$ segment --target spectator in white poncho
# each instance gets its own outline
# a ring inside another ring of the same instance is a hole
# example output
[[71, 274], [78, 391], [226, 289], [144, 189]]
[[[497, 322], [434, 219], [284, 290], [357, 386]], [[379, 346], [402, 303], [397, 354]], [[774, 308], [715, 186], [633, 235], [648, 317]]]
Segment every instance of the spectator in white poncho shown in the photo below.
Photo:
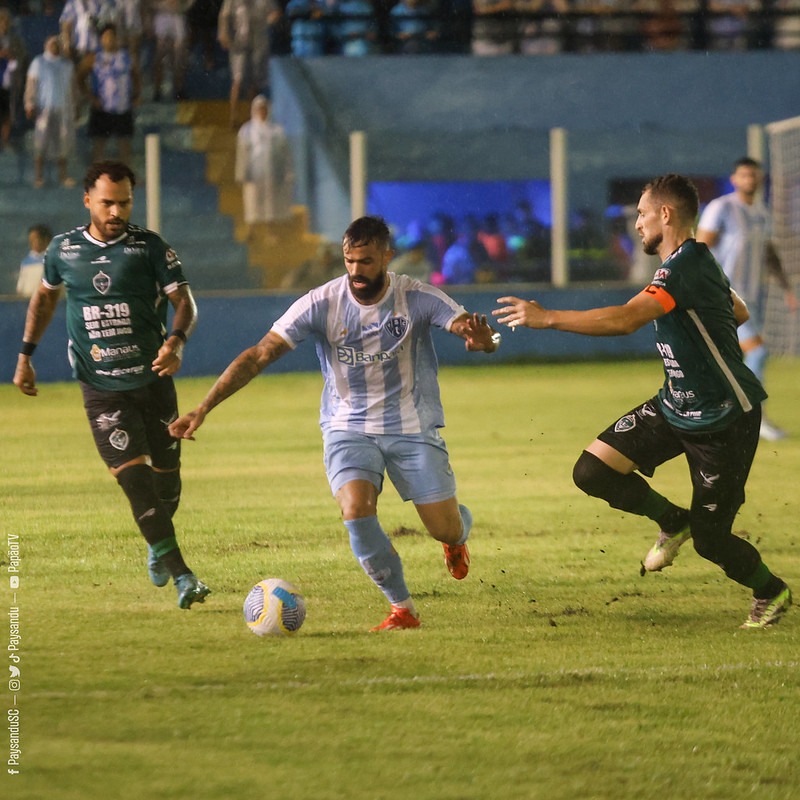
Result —
[[242, 126], [238, 133], [235, 178], [243, 187], [244, 221], [251, 226], [255, 223], [278, 221], [289, 217], [294, 178], [290, 148], [283, 128], [269, 119], [270, 107], [265, 95], [257, 95], [251, 104], [251, 119]]

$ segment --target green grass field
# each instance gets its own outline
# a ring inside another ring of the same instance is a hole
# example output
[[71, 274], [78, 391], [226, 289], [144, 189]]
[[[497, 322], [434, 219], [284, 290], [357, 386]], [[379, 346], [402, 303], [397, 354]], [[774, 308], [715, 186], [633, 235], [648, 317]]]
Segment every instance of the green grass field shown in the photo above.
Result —
[[[570, 469], [581, 448], [618, 415], [655, 392], [661, 367], [652, 362], [452, 369], [441, 371], [448, 442], [462, 500], [473, 510], [472, 571], [463, 583], [448, 577], [438, 544], [422, 534], [414, 512], [387, 484], [379, 511], [386, 531], [392, 531], [424, 624], [419, 630], [369, 634], [387, 612], [386, 602], [356, 564], [325, 480], [317, 421], [319, 375], [264, 376], [214, 412], [183, 456], [184, 495], [176, 521], [186, 558], [214, 592], [204, 605], [181, 612], [173, 588], [155, 589], [146, 579], [145, 552], [122, 494], [95, 454], [76, 385], [44, 385], [36, 400], [0, 386], [1, 507], [4, 535], [19, 535], [20, 710], [21, 774], [0, 776], [0, 796], [17, 800], [293, 798], [297, 800], [571, 800], [797, 798], [800, 784], [798, 745], [800, 609], [775, 628], [756, 632], [738, 629], [749, 608], [749, 594], [687, 548], [669, 571], [640, 578], [638, 565], [657, 533], [651, 522], [617, 513], [573, 488]], [[799, 362], [775, 361], [770, 369], [770, 415], [795, 436], [760, 448], [736, 529], [758, 543], [767, 564], [800, 590], [800, 421], [795, 403]], [[263, 640], [248, 633], [241, 614], [242, 600], [254, 582], [271, 575], [298, 583], [308, 600], [307, 623], [293, 639]], [[685, 464], [676, 461], [658, 471], [654, 485], [681, 503], [689, 498]], [[182, 410], [199, 401], [212, 379], [179, 381]], [[5, 557], [1, 597], [13, 605]], [[11, 708], [4, 663], [2, 691]]]

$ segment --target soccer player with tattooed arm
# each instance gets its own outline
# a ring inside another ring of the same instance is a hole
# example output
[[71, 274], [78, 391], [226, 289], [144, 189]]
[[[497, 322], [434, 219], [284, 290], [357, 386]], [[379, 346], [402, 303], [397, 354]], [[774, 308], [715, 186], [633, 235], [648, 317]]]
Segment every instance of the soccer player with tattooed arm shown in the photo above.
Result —
[[169, 426], [173, 435], [191, 440], [211, 410], [250, 382], [259, 373], [307, 339], [313, 340], [324, 378], [320, 417], [327, 477], [349, 535], [351, 548], [362, 568], [390, 603], [389, 616], [372, 630], [384, 631], [419, 627], [419, 617], [405, 580], [401, 559], [377, 518], [377, 505], [386, 473], [403, 499], [412, 501], [428, 533], [443, 545], [446, 567], [457, 581], [466, 578], [470, 562], [467, 540], [473, 522], [470, 510], [457, 502], [455, 480], [444, 441], [439, 432], [444, 422], [431, 329], [436, 326], [463, 339], [467, 350], [491, 353], [498, 348], [500, 337], [480, 314], [471, 314], [440, 290], [408, 276], [387, 271], [392, 255], [390, 232], [383, 218], [366, 216], [353, 221], [342, 238], [345, 273], [300, 297], [275, 323], [260, 342], [242, 352], [222, 374], [199, 405]]
[[[194, 602], [202, 602], [211, 590], [187, 567], [177, 542], [172, 518], [181, 496], [180, 445], [169, 434], [167, 425], [177, 417], [177, 397], [172, 377], [181, 367], [184, 346], [196, 324], [197, 308], [177, 255], [158, 234], [130, 223], [135, 175], [125, 163], [108, 161], [90, 165], [84, 180], [84, 205], [89, 213], [90, 223], [54, 237], [44, 256], [44, 279], [30, 300], [14, 383], [26, 396], [37, 396], [36, 375], [31, 358], [53, 316], [63, 285], [66, 289], [66, 311], [70, 362], [82, 390], [84, 406], [100, 456], [128, 498], [135, 520], [148, 548], [147, 563], [151, 582], [162, 588], [173, 578], [180, 608], [189, 609]], [[166, 335], [167, 300], [174, 309], [171, 334]]]
[[[509, 296], [499, 298], [493, 315], [508, 326], [558, 330], [593, 336], [627, 335], [650, 323], [654, 325], [657, 350], [663, 361], [665, 380], [657, 395], [620, 417], [591, 443], [576, 462], [572, 476], [577, 486], [589, 495], [605, 500], [611, 507], [652, 519], [662, 530], [642, 564], [642, 573], [660, 570], [672, 564], [682, 544], [691, 538], [699, 555], [721, 567], [728, 578], [752, 590], [752, 609], [741, 627], [761, 629], [776, 623], [791, 605], [790, 587], [768, 569], [754, 545], [732, 533], [732, 523], [745, 498], [745, 485], [757, 449], [765, 390], [752, 372], [744, 364], [736, 329], [748, 319], [748, 311], [706, 246], [693, 238], [698, 208], [697, 188], [686, 177], [670, 174], [655, 179], [644, 187], [639, 203], [636, 226], [645, 252], [663, 260], [649, 285], [624, 305], [579, 311], [546, 309], [535, 301]], [[682, 454], [687, 458], [693, 490], [690, 509], [679, 507], [655, 491], [638, 472], [651, 478], [658, 466]]]

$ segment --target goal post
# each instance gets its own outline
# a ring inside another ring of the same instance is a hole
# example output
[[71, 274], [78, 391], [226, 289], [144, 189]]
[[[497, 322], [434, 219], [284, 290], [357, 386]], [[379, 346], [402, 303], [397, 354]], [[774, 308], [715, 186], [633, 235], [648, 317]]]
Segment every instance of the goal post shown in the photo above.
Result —
[[[766, 124], [770, 162], [770, 203], [772, 218], [772, 239], [780, 256], [783, 267], [796, 293], [800, 296], [800, 116]], [[800, 356], [800, 311], [792, 313], [786, 306], [783, 291], [776, 281], [770, 279], [768, 283], [765, 310], [765, 337], [771, 352], [775, 355]]]

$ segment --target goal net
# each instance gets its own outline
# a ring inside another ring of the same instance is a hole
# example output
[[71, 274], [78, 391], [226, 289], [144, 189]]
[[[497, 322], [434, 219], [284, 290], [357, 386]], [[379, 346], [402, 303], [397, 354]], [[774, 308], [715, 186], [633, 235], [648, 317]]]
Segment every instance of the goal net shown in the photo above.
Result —
[[[783, 267], [796, 293], [800, 297], [800, 117], [795, 117], [766, 125], [769, 143], [772, 226], [772, 238], [780, 256]], [[800, 355], [800, 311], [793, 313], [787, 309], [782, 289], [775, 280], [771, 279], [768, 284], [765, 312], [765, 337], [771, 353], [775, 355]]]

